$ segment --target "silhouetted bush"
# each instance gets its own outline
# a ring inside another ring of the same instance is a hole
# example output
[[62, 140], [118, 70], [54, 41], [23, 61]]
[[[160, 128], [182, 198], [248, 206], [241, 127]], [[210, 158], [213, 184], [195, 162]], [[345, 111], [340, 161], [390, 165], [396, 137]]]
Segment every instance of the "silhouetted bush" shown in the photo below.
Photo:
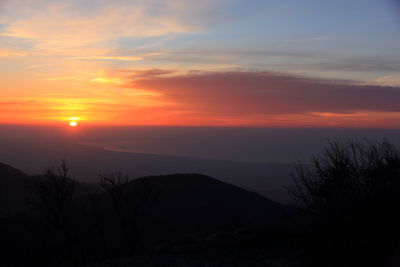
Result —
[[391, 255], [398, 244], [400, 231], [400, 220], [398, 214], [400, 210], [400, 153], [399, 149], [385, 141], [380, 143], [374, 143], [366, 141], [351, 140], [346, 143], [331, 142], [326, 150], [319, 156], [313, 158], [313, 168], [308, 170], [298, 167], [295, 177], [296, 187], [290, 191], [303, 214], [304, 230], [303, 259], [306, 266], [385, 266], [385, 262]]

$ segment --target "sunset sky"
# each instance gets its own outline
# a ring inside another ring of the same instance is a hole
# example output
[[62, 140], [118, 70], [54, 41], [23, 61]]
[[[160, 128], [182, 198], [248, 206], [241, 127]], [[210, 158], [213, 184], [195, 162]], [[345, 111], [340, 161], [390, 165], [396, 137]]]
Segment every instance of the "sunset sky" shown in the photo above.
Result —
[[0, 123], [67, 125], [71, 119], [89, 125], [178, 125], [217, 126], [353, 127], [400, 128], [400, 4], [394, 0], [290, 0], [113, 0], [71, 0], [67, 1], [43, 0], [0, 0]]

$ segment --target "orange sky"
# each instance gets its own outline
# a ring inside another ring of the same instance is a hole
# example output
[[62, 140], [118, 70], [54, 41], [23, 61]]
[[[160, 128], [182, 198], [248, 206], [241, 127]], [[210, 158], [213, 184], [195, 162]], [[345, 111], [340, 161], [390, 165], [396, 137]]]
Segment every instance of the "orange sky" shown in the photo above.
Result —
[[[194, 5], [189, 1], [139, 1], [133, 5], [122, 1], [99, 5], [95, 8], [77, 0], [67, 3], [41, 0], [34, 4], [29, 1], [2, 1], [0, 5], [0, 123], [25, 124], [67, 124], [73, 116], [83, 125], [160, 125], [324, 127], [371, 127], [400, 128], [400, 77], [394, 55], [370, 59], [365, 57], [387, 45], [382, 37], [382, 43], [361, 52], [350, 62], [345, 54], [351, 50], [354, 41], [338, 35], [324, 20], [329, 31], [322, 35], [303, 25], [303, 36], [291, 31], [290, 23], [282, 23], [280, 31], [266, 29], [261, 7], [249, 10], [242, 16], [234, 15], [240, 4], [234, 0], [224, 16], [209, 16], [224, 7], [224, 2], [205, 1]], [[239, 38], [240, 34], [247, 34], [247, 40]], [[341, 62], [337, 61], [338, 55], [342, 56]], [[252, 14], [260, 11], [259, 17]], [[277, 19], [272, 16], [270, 23]]]

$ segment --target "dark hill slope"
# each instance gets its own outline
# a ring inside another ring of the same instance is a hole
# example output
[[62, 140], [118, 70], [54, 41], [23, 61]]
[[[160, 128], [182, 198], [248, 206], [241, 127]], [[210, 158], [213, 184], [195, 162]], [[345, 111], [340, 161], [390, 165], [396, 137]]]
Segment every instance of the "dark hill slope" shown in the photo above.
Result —
[[173, 174], [175, 175], [155, 176], [140, 178], [132, 181], [128, 186], [129, 194], [134, 195], [136, 190], [140, 190], [145, 187], [153, 187], [153, 193], [155, 200], [155, 204], [152, 208], [153, 215], [159, 217], [170, 217], [170, 215], [174, 215], [182, 220], [188, 219], [192, 220], [195, 218], [200, 222], [205, 223], [205, 217], [221, 220], [233, 220], [234, 216], [239, 220], [262, 218], [266, 217], [273, 219], [275, 214], [282, 206], [257, 194], [226, 183], [210, 177], [198, 174]]
[[[263, 225], [275, 225], [280, 223], [285, 210], [283, 206], [265, 198], [257, 194], [203, 175], [195, 174], [176, 174], [161, 176], [152, 176], [135, 179], [125, 186], [124, 193], [124, 206], [128, 211], [131, 226], [137, 223], [141, 233], [141, 238], [150, 243], [171, 240], [186, 235], [204, 235], [222, 231], [229, 231], [236, 228]], [[105, 201], [110, 200], [105, 192], [97, 196]], [[109, 209], [111, 204], [106, 205]]]
[[0, 163], [0, 176], [4, 178], [18, 178], [22, 177], [27, 176], [26, 174], [22, 172], [17, 169], [3, 163]]
[[[31, 188], [33, 184], [41, 179], [45, 179], [43, 175], [30, 176], [22, 172], [17, 169], [3, 163], [0, 163], [0, 217], [15, 215], [25, 209], [29, 209], [28, 201], [33, 197], [32, 188]], [[74, 181], [76, 187], [75, 192], [76, 196], [94, 193], [99, 191], [99, 187], [91, 184]]]
[[12, 167], [2, 163], [0, 163], [0, 216], [6, 216], [14, 213], [16, 210], [20, 210], [25, 204], [24, 200], [29, 194], [29, 189], [27, 186], [26, 182], [30, 177], [24, 173]]
[[[87, 261], [128, 256], [134, 251], [158, 248], [184, 240], [206, 241], [214, 234], [234, 233], [238, 230], [255, 229], [259, 226], [273, 231], [282, 224], [286, 208], [257, 194], [203, 175], [195, 174], [179, 174], [138, 178], [118, 188], [120, 195], [118, 212], [108, 192], [77, 183], [78, 192], [65, 210], [63, 223], [55, 225], [45, 219], [48, 217], [29, 207], [25, 201], [27, 197], [32, 197], [29, 184], [44, 178], [43, 176], [29, 176], [11, 167], [1, 164], [0, 174], [1, 198], [0, 204], [3, 212], [0, 217], [0, 235], [2, 239], [0, 246], [7, 256], [3, 261], [14, 263], [17, 258], [22, 264], [44, 261], [50, 263], [57, 262], [61, 259], [67, 260], [72, 254], [79, 258], [84, 254]], [[21, 250], [25, 253], [23, 258], [19, 257]]]

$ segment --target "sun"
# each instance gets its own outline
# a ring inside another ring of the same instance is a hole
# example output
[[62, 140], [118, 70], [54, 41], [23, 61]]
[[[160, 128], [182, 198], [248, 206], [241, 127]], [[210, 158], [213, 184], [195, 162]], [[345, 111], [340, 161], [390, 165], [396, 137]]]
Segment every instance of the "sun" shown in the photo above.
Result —
[[80, 117], [70, 117], [68, 118], [69, 122], [70, 123], [68, 123], [70, 127], [76, 127], [78, 126], [78, 122], [80, 119]]

